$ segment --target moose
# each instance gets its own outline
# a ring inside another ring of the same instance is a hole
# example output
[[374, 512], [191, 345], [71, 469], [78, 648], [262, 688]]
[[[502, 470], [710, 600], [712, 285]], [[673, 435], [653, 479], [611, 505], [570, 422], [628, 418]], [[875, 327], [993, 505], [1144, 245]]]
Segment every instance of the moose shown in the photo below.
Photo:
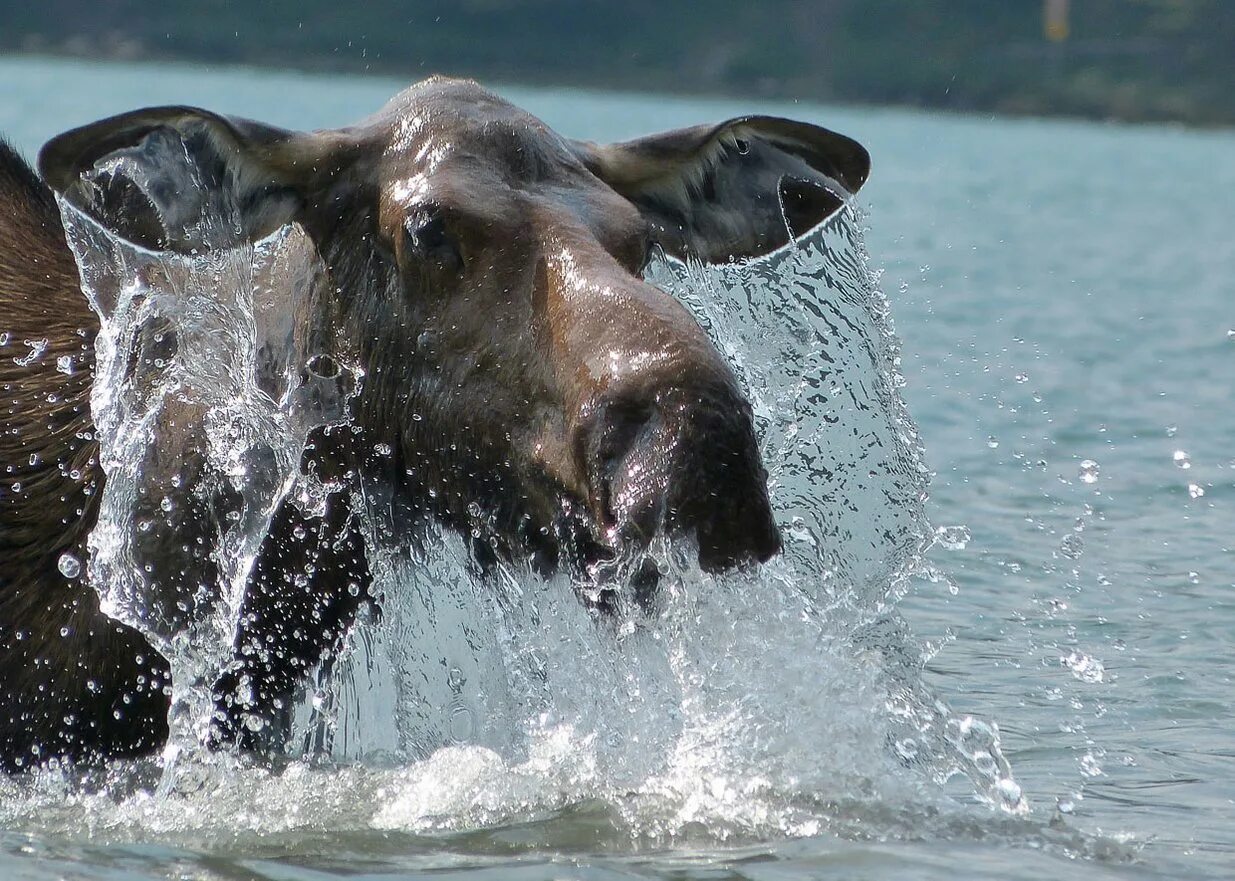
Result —
[[[473, 82], [434, 77], [404, 90], [374, 115], [348, 128], [302, 133], [180, 105], [137, 110], [67, 131], [41, 148], [37, 173], [8, 145], [0, 146], [0, 527], [0, 765], [13, 772], [55, 759], [79, 763], [157, 752], [168, 736], [169, 664], [140, 632], [103, 614], [86, 574], [63, 572], [65, 555], [84, 561], [105, 480], [90, 408], [97, 317], [88, 306], [55, 198], [56, 193], [124, 239], [151, 250], [187, 254], [212, 246], [167, 220], [186, 196], [173, 168], [189, 159], [204, 184], [240, 207], [239, 237], [252, 242], [287, 224], [299, 224], [321, 254], [331, 331], [354, 351], [365, 374], [348, 416], [354, 431], [311, 437], [302, 464], [382, 487], [390, 500], [383, 529], [407, 533], [431, 522], [473, 537], [478, 567], [502, 560], [528, 564], [536, 572], [572, 571], [637, 552], [659, 535], [692, 541], [703, 570], [722, 571], [766, 561], [781, 548], [749, 404], [725, 359], [686, 309], [643, 277], [653, 256], [708, 263], [744, 261], [780, 248], [834, 215], [868, 178], [870, 155], [854, 140], [812, 124], [752, 115], [610, 145], [571, 140]], [[217, 686], [216, 745], [276, 751], [288, 734], [286, 708], [309, 670], [335, 653], [371, 591], [365, 545], [347, 492], [336, 492], [315, 516], [287, 503], [278, 509], [251, 572], [233, 663]], [[149, 550], [157, 566], [209, 582], [211, 559], [186, 515], [174, 540]], [[155, 178], [145, 192], [98, 185], [100, 169], [125, 151], [141, 151]], [[242, 712], [265, 718], [260, 736], [239, 722]], [[251, 684], [244, 707], [233, 697], [239, 676]]]

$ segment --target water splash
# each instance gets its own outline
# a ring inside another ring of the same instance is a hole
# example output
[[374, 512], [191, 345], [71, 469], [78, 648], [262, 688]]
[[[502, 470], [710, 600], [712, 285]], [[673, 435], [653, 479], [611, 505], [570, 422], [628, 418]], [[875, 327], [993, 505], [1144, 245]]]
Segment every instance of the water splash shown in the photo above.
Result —
[[614, 619], [597, 619], [576, 599], [579, 586], [510, 567], [479, 577], [460, 538], [434, 533], [410, 546], [386, 548], [375, 534], [368, 542], [384, 592], [382, 620], [359, 626], [344, 657], [296, 717], [303, 754], [325, 751], [338, 760], [411, 762], [374, 818], [382, 827], [457, 828], [598, 797], [621, 807], [636, 828], [667, 834], [701, 826], [719, 834], [800, 834], [820, 821], [798, 805], [802, 798], [871, 800], [965, 774], [981, 799], [1016, 814], [1028, 806], [1002, 752], [995, 723], [953, 714], [921, 681], [922, 653], [894, 606], [916, 576], [947, 578], [924, 567], [923, 551], [938, 539], [924, 516], [926, 475], [914, 426], [900, 397], [896, 342], [883, 298], [868, 269], [855, 217], [847, 216], [796, 245], [754, 263], [717, 267], [658, 262], [648, 277], [690, 307], [734, 366], [756, 413], [778, 521], [787, 525], [784, 555], [763, 567], [718, 579], [700, 572], [684, 549], [658, 545], [654, 554], [665, 577], [659, 602], [647, 613], [629, 601]]
[[135, 185], [156, 208], [165, 197], [148, 178], [148, 157], [136, 152], [115, 158], [86, 177], [86, 191], [95, 195], [87, 205], [59, 199], [67, 237], [79, 267], [83, 291], [100, 320], [91, 406], [106, 481], [98, 521], [89, 541], [88, 575], [107, 614], [140, 630], [172, 665], [171, 757], [182, 748], [197, 749], [211, 719], [211, 688], [231, 656], [247, 578], [274, 511], [299, 480], [299, 461], [310, 430], [343, 421], [357, 376], [346, 369], [327, 377], [310, 369], [314, 360], [331, 354], [329, 329], [318, 319], [324, 298], [320, 260], [303, 229], [290, 225], [253, 244], [239, 237], [239, 210], [216, 188], [205, 188], [197, 170], [183, 157], [181, 193], [200, 197], [177, 196], [174, 210], [153, 212], [166, 237], [178, 236], [199, 243], [187, 253], [149, 250], [117, 236], [98, 220], [115, 209], [106, 194]]
[[[688, 549], [660, 544], [652, 550], [665, 577], [652, 610], [624, 597], [615, 616], [599, 616], [578, 600], [579, 585], [508, 566], [478, 575], [461, 538], [432, 531], [398, 547], [373, 530], [365, 537], [383, 614], [357, 623], [342, 659], [311, 681], [294, 720], [298, 758], [277, 781], [227, 755], [200, 756], [194, 773], [169, 780], [159, 796], [112, 781], [112, 816], [87, 819], [118, 834], [200, 835], [202, 829], [267, 832], [321, 825], [425, 832], [520, 822], [599, 801], [628, 838], [662, 840], [700, 833], [725, 841], [834, 832], [856, 836], [905, 823], [898, 805], [939, 805], [941, 783], [960, 773], [978, 798], [1015, 814], [1027, 810], [991, 722], [955, 714], [920, 682], [923, 653], [894, 607], [916, 578], [947, 580], [922, 562], [936, 536], [923, 515], [927, 481], [917, 433], [902, 401], [897, 341], [862, 244], [858, 218], [847, 212], [799, 242], [757, 262], [716, 268], [659, 261], [648, 276], [691, 309], [733, 365], [754, 407], [786, 553], [760, 569], [715, 578], [698, 570]], [[221, 236], [226, 246], [186, 255], [156, 254], [115, 239], [70, 204], [62, 206], [87, 293], [103, 321], [94, 406], [108, 479], [103, 515], [92, 539], [89, 572], [110, 613], [143, 629], [172, 660], [183, 747], [194, 748], [209, 717], [208, 687], [229, 653], [249, 568], [276, 503], [298, 488], [296, 462], [309, 429], [341, 419], [353, 374], [327, 382], [302, 368], [330, 352], [326, 330], [301, 317], [318, 314], [320, 265], [303, 231], [289, 226], [251, 247], [237, 243], [234, 230], [191, 230], [195, 242]], [[178, 506], [213, 501], [222, 494], [231, 500], [212, 537], [217, 575], [209, 585], [153, 585], [146, 569], [157, 543], [140, 538], [176, 530]], [[150, 469], [150, 461], [184, 462], [194, 448], [207, 451], [201, 473]], [[314, 768], [324, 754], [343, 767]], [[168, 423], [186, 405], [194, 418]], [[354, 509], [378, 503], [359, 492]]]

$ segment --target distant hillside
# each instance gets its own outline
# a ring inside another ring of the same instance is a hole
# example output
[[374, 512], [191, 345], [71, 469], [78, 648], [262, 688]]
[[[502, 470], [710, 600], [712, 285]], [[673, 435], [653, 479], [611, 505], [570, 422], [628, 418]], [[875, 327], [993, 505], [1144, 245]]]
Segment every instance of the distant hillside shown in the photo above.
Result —
[[655, 0], [486, 0], [341, 2], [337, 0], [199, 0], [153, 3], [148, 0], [0, 0], [0, 51], [44, 52], [92, 57], [175, 59], [420, 75], [440, 71], [508, 81], [894, 104], [994, 112], [1235, 125], [1235, 3], [1230, 0], [1071, 0], [1068, 39], [1050, 43], [1044, 34], [1042, 0]]

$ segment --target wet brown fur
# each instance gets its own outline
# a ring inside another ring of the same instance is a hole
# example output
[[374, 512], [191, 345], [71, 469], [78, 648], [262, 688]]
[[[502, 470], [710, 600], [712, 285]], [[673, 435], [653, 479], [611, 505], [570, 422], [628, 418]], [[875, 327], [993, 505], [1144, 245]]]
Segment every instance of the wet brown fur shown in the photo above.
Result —
[[[64, 239], [59, 213], [51, 193], [10, 146], [0, 143], [0, 328], [8, 340], [0, 350], [0, 468], [4, 469], [0, 501], [0, 744], [0, 763], [10, 768], [33, 765], [51, 756], [78, 757], [97, 750], [113, 755], [134, 755], [156, 748], [166, 736], [164, 685], [167, 665], [137, 633], [99, 613], [97, 596], [80, 578], [68, 579], [58, 569], [62, 553], [85, 563], [87, 536], [95, 521], [102, 481], [89, 406], [97, 321], [80, 292], [76, 267]], [[24, 366], [32, 344], [44, 340], [47, 349]], [[72, 372], [62, 372], [63, 359], [68, 359]]]

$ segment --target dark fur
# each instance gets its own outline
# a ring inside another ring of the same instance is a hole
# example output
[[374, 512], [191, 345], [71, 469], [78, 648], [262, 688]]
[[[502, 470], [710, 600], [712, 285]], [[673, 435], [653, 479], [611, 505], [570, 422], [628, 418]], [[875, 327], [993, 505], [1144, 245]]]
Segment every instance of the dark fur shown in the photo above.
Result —
[[[54, 755], [78, 759], [97, 751], [123, 756], [146, 753], [166, 738], [166, 663], [140, 635], [99, 613], [97, 596], [81, 579], [67, 580], [57, 568], [64, 552], [86, 560], [85, 541], [96, 519], [102, 480], [88, 407], [97, 321], [80, 292], [76, 267], [66, 244], [53, 196], [11, 147], [0, 143], [0, 328], [9, 338], [0, 355], [0, 464], [5, 470], [0, 509], [0, 761], [7, 768], [29, 766]], [[24, 341], [47, 339], [47, 351], [27, 367], [15, 362], [31, 351]], [[57, 370], [58, 357], [72, 357], [73, 371], [69, 376]]]

